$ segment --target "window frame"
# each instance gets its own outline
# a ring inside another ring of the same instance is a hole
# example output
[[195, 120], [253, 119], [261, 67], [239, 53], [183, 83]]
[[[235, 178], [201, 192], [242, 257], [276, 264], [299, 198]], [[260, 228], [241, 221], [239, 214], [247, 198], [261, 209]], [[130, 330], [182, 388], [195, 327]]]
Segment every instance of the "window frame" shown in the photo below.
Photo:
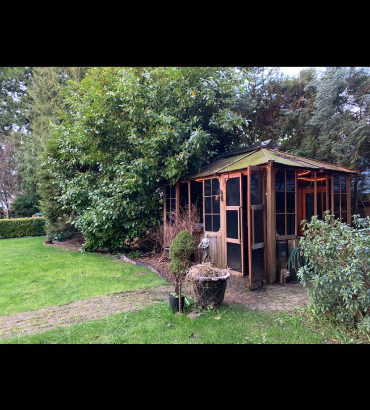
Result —
[[[297, 193], [298, 189], [297, 184], [297, 170], [288, 169], [278, 167], [280, 168], [275, 168], [274, 177], [274, 184], [275, 206], [275, 217], [276, 235], [276, 239], [278, 240], [293, 239], [297, 237], [297, 200], [298, 198]], [[284, 212], [277, 212], [276, 201], [276, 192], [284, 192]], [[276, 174], [280, 171], [284, 173], [284, 190], [276, 190]], [[289, 173], [293, 173], [294, 177], [294, 191], [287, 191], [286, 176], [287, 171]], [[277, 230], [277, 215], [284, 215], [284, 230], [285, 234], [283, 235], [279, 234]], [[294, 193], [294, 212], [287, 212], [287, 193]], [[294, 234], [287, 234], [287, 230], [288, 224], [287, 225], [288, 215], [294, 215]]]
[[[204, 178], [203, 181], [203, 221], [204, 233], [207, 233], [211, 235], [209, 236], [220, 234], [221, 231], [221, 182], [219, 177], [211, 176], [213, 177]], [[212, 230], [213, 228], [213, 217], [216, 215], [220, 216], [219, 217], [219, 228], [217, 231], [211, 230], [207, 230], [206, 227], [206, 215], [211, 215], [212, 217]], [[220, 208], [218, 213], [214, 213], [213, 210], [213, 198], [217, 196], [218, 196], [220, 197], [219, 201], [220, 205]], [[213, 190], [213, 184], [212, 180], [214, 179], [218, 180], [219, 188], [219, 193], [214, 195], [212, 194]], [[208, 181], [206, 180], [211, 180], [211, 195], [205, 195], [205, 181]], [[211, 213], [207, 213], [205, 212], [205, 208], [206, 198], [209, 198], [207, 197], [211, 198], [211, 208], [212, 212]]]

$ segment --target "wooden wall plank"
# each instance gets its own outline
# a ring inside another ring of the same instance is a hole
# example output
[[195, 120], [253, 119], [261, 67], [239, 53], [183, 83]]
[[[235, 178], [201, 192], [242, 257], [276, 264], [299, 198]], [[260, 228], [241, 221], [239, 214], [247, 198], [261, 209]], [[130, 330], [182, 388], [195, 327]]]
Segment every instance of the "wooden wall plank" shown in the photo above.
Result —
[[266, 168], [266, 237], [267, 269], [268, 282], [272, 283], [276, 282], [277, 278], [276, 265], [276, 214], [275, 191], [275, 172], [273, 165], [269, 164]]

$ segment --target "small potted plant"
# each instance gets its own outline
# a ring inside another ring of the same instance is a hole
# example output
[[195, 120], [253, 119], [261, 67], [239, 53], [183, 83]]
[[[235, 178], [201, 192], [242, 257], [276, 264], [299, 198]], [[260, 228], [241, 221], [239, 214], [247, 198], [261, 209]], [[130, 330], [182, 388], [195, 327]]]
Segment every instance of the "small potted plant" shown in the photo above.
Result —
[[222, 304], [227, 286], [227, 281], [230, 276], [230, 272], [226, 269], [220, 269], [209, 263], [202, 263], [194, 266], [188, 271], [187, 279], [193, 283], [194, 294], [198, 305], [202, 307], [212, 306], [213, 307]]
[[171, 261], [169, 266], [170, 270], [175, 276], [175, 291], [170, 293], [169, 298], [171, 306], [174, 312], [182, 313], [185, 299], [182, 293], [182, 284], [191, 265], [191, 257], [195, 249], [195, 240], [188, 230], [180, 231], [172, 242], [170, 249], [170, 255]]

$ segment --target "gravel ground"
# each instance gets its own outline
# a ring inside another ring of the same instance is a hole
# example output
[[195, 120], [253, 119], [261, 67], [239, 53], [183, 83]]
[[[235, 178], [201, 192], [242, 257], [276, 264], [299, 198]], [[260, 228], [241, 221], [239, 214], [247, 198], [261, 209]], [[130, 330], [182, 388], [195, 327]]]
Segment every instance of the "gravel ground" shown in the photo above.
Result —
[[[224, 303], [229, 304], [234, 304], [243, 306], [251, 310], [262, 311], [292, 311], [297, 307], [305, 306], [308, 302], [306, 291], [300, 283], [287, 283], [283, 285], [278, 284], [266, 285], [259, 289], [250, 292], [248, 285], [248, 279], [240, 277], [237, 273], [232, 274], [228, 280], [228, 284], [226, 289]], [[174, 276], [169, 270], [167, 261], [163, 260], [157, 255], [148, 254], [134, 260], [152, 267], [159, 271], [162, 277], [165, 277], [170, 283], [174, 283]], [[184, 287], [189, 296], [193, 296], [192, 284], [185, 282]]]

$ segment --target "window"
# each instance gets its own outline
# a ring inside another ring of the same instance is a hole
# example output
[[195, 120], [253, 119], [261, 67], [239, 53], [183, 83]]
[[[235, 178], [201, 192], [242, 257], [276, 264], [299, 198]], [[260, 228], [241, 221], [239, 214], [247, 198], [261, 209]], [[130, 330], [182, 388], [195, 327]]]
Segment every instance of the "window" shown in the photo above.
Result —
[[277, 170], [275, 175], [276, 215], [276, 226], [277, 234], [282, 236], [295, 235], [296, 233], [295, 193], [295, 173], [292, 171]]
[[215, 178], [204, 180], [204, 199], [205, 231], [218, 232], [220, 228], [220, 198], [219, 179]]
[[166, 222], [169, 223], [174, 223], [175, 219], [176, 205], [176, 186], [171, 186], [171, 187], [167, 185], [166, 188]]
[[346, 180], [346, 176], [339, 176], [337, 175], [333, 177], [334, 204], [334, 215], [336, 219], [340, 219], [343, 222], [347, 222], [347, 201]]

